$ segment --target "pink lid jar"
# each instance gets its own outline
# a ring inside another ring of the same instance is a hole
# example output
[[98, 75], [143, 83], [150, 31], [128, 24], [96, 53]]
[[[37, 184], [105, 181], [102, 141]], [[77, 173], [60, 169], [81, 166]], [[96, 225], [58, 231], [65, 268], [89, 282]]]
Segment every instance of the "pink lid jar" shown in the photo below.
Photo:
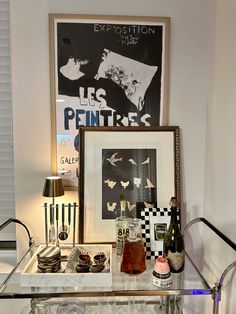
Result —
[[172, 284], [172, 279], [170, 271], [170, 268], [167, 259], [161, 256], [157, 258], [155, 263], [151, 281], [155, 286], [162, 288], [167, 288], [171, 286]]

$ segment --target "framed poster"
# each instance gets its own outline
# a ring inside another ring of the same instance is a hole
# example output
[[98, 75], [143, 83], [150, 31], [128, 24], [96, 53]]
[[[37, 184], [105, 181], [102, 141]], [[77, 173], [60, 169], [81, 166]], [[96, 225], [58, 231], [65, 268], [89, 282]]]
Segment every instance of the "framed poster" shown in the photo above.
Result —
[[179, 133], [179, 127], [86, 127], [81, 126], [79, 130], [80, 151], [79, 192], [79, 243], [92, 243], [115, 242], [115, 218], [120, 215], [120, 199], [126, 200], [126, 216], [135, 217], [140, 217], [138, 205], [141, 203], [147, 204], [154, 199], [159, 208], [167, 207], [172, 196], [176, 196], [180, 203]]
[[79, 145], [78, 130], [80, 126], [158, 126], [167, 124], [168, 82], [170, 18], [150, 17], [109, 16], [73, 15], [50, 14], [50, 50], [52, 121], [53, 141], [52, 145], [53, 159], [53, 173], [62, 176], [64, 187], [76, 188], [78, 184], [78, 155]]

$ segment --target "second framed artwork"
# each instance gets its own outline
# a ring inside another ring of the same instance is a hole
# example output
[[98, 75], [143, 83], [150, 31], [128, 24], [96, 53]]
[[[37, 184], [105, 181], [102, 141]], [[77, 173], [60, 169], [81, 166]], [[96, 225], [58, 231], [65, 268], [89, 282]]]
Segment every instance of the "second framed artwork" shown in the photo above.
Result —
[[79, 191], [80, 214], [79, 225], [79, 243], [90, 243], [115, 242], [115, 218], [120, 215], [120, 199], [126, 199], [127, 215], [133, 217], [139, 217], [138, 206], [141, 203], [155, 202], [158, 207], [167, 207], [171, 196], [176, 196], [180, 202], [179, 128], [174, 126], [172, 127], [81, 127], [79, 130], [80, 152]]
[[78, 159], [79, 145], [78, 130], [80, 126], [154, 126], [167, 125], [168, 85], [170, 17], [148, 17], [60, 14], [50, 14], [50, 55], [52, 122], [52, 147], [53, 173], [61, 175], [65, 189], [78, 189]]

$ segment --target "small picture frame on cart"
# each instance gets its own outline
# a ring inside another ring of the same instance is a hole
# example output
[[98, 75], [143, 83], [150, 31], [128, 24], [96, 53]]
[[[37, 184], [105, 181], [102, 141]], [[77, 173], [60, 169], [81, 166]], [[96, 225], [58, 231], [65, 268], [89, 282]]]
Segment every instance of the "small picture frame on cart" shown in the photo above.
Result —
[[170, 208], [143, 208], [141, 211], [142, 236], [144, 242], [144, 246], [147, 259], [155, 259], [159, 256], [163, 256], [163, 244], [165, 235], [169, 227], [170, 221], [171, 212]]

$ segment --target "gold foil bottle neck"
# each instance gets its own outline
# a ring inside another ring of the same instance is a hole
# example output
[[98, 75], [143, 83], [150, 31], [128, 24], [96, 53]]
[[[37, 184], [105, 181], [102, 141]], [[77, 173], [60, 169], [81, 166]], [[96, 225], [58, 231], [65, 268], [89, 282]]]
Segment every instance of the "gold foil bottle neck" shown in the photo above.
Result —
[[171, 207], [176, 207], [177, 209], [177, 198], [175, 197], [171, 197], [171, 199], [169, 203]]

